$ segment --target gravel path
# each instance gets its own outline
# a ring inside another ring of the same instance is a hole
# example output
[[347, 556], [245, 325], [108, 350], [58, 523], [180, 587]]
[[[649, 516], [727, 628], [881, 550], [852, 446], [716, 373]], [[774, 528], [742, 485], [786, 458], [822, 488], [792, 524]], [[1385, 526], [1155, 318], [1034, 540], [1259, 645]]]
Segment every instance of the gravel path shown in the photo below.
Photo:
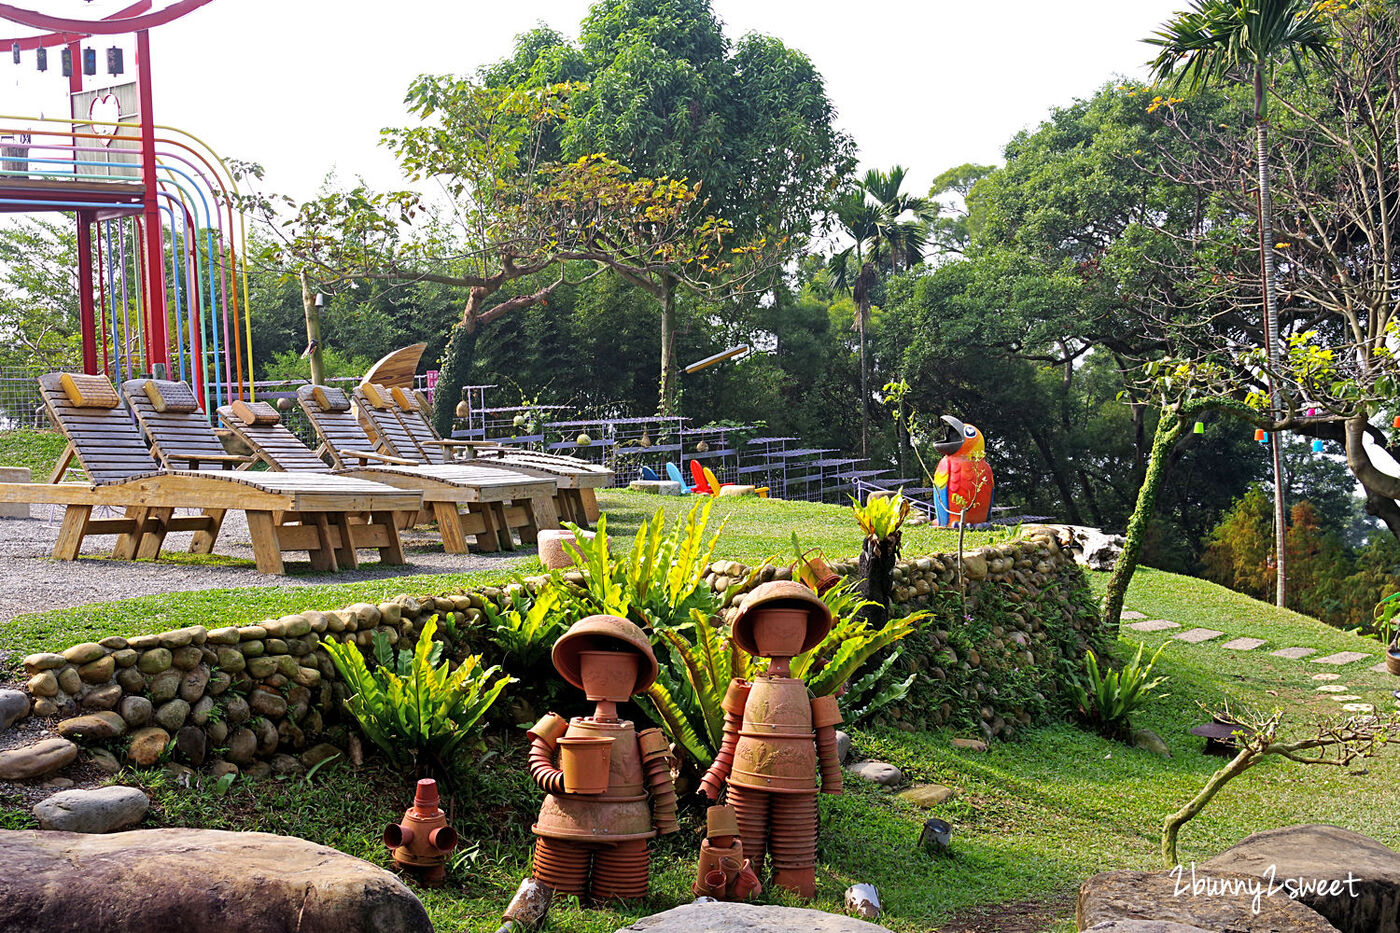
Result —
[[[374, 551], [360, 551], [361, 569], [334, 573], [314, 573], [296, 551], [288, 562], [292, 574], [275, 577], [257, 573], [243, 512], [229, 512], [214, 551], [217, 556], [238, 559], [232, 562], [190, 565], [164, 561], [113, 561], [108, 558], [116, 536], [91, 536], [85, 541], [79, 561], [59, 562], [49, 557], [60, 526], [63, 508], [34, 505], [29, 519], [0, 519], [0, 622], [26, 612], [76, 606], [156, 593], [258, 585], [300, 586], [350, 582], [426, 573], [454, 573], [489, 569], [507, 571], [534, 552], [534, 547], [496, 554], [446, 554], [434, 536], [419, 529], [404, 533], [405, 566], [379, 566]], [[186, 552], [193, 533], [169, 534], [162, 554]]]

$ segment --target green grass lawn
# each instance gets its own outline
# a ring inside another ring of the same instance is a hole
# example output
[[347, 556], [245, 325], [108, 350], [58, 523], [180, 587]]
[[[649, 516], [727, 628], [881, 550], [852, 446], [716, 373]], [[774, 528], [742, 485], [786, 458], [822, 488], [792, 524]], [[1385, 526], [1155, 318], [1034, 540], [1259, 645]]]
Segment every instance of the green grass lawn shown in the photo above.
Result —
[[33, 482], [45, 482], [66, 445], [64, 437], [57, 431], [21, 428], [0, 432], [0, 465], [14, 467], [25, 467], [30, 468]]
[[[876, 883], [888, 912], [881, 922], [895, 931], [927, 931], [1027, 900], [1047, 904], [1045, 931], [1072, 931], [1072, 893], [1085, 877], [1102, 869], [1157, 867], [1161, 820], [1190, 796], [1220, 764], [1186, 731], [1223, 704], [1288, 710], [1291, 730], [1341, 711], [1310, 675], [1335, 670], [1350, 690], [1382, 710], [1394, 710], [1391, 677], [1366, 671], [1373, 660], [1338, 668], [1270, 656], [1271, 649], [1301, 645], [1327, 652], [1364, 649], [1379, 661], [1381, 646], [1192, 578], [1145, 570], [1135, 577], [1126, 605], [1154, 617], [1268, 639], [1268, 646], [1246, 654], [1223, 649], [1224, 637], [1196, 646], [1128, 631], [1118, 654], [1171, 641], [1158, 666], [1170, 679], [1166, 692], [1134, 722], [1157, 732], [1173, 750], [1168, 760], [1062, 723], [1049, 724], [981, 753], [953, 749], [950, 732], [852, 731], [858, 753], [900, 766], [912, 782], [944, 782], [958, 794], [933, 813], [914, 807], [885, 790], [850, 777], [844, 797], [823, 797], [818, 908], [837, 911], [845, 887], [858, 880]], [[409, 780], [371, 764], [359, 770], [332, 766], [314, 778], [235, 784], [224, 796], [208, 782], [189, 790], [156, 773], [137, 775], [156, 801], [148, 825], [186, 825], [293, 833], [388, 866], [378, 833], [410, 802]], [[1400, 828], [1390, 810], [1400, 766], [1384, 757], [1348, 772], [1268, 760], [1232, 784], [1181, 834], [1182, 858], [1203, 860], [1254, 831], [1302, 822], [1334, 822], [1400, 848]], [[422, 895], [439, 930], [495, 931], [500, 911], [529, 867], [528, 815], [540, 800], [525, 772], [519, 744], [491, 736], [491, 755], [474, 768], [452, 814], [464, 841], [445, 888]], [[243, 622], [312, 606], [324, 608], [395, 592], [445, 590], [482, 581], [465, 576], [406, 578], [302, 589], [279, 588], [171, 594], [15, 619], [3, 634], [4, 647], [32, 651], [110, 632], [152, 631], [190, 621]], [[854, 554], [861, 539], [847, 516], [832, 506], [722, 501], [715, 510], [729, 519], [718, 556], [749, 561], [785, 551], [787, 528], [797, 527], [804, 542], [839, 556]], [[641, 905], [586, 911], [565, 903], [553, 913], [552, 930], [607, 933], [642, 915], [689, 901], [700, 823], [698, 807], [685, 816], [682, 832], [657, 844], [651, 897]], [[687, 503], [611, 492], [603, 497], [614, 533], [625, 533], [659, 502], [673, 515]], [[954, 825], [954, 855], [940, 860], [915, 847], [922, 821], [933, 814]], [[913, 528], [906, 537], [906, 554], [948, 548], [949, 533]], [[28, 813], [0, 799], [0, 826], [32, 826]]]

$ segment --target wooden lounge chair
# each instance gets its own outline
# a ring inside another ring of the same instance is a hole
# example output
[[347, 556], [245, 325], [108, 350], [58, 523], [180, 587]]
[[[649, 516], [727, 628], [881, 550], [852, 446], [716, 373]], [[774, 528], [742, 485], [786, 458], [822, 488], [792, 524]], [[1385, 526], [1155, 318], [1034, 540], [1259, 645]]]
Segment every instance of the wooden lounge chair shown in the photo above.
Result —
[[[227, 510], [245, 511], [258, 571], [282, 574], [284, 551], [307, 551], [314, 570], [330, 570], [357, 566], [356, 548], [376, 548], [383, 563], [404, 563], [398, 531], [399, 515], [421, 509], [420, 495], [350, 478], [330, 476], [297, 476], [217, 470], [166, 470], [156, 461], [107, 377], [52, 373], [38, 379], [49, 416], [69, 442], [48, 484], [0, 484], [0, 501], [60, 504], [67, 508], [52, 556], [68, 561], [77, 558], [86, 535], [118, 534], [114, 559], [157, 558], [169, 532], [196, 531], [191, 552], [211, 553]], [[213, 450], [179, 450], [173, 441], [164, 455], [172, 461], [231, 464], [229, 455], [215, 456]], [[124, 518], [93, 519], [92, 510], [98, 506], [125, 509]], [[87, 482], [59, 482], [76, 460], [86, 474]], [[175, 509], [199, 509], [200, 515], [175, 517]]]
[[[322, 445], [317, 453], [328, 453], [338, 471], [353, 468], [355, 476], [422, 492], [438, 523], [446, 550], [455, 553], [467, 550], [465, 535], [476, 534], [479, 548], [493, 551], [498, 538], [500, 547], [512, 549], [511, 530], [517, 531], [523, 543], [535, 542], [538, 530], [558, 528], [558, 517], [553, 498], [557, 488], [553, 478], [530, 476], [508, 468], [473, 464], [424, 464], [372, 450], [374, 446], [351, 411], [351, 399], [340, 389], [322, 386], [303, 386], [297, 393], [298, 403], [309, 419]], [[365, 455], [383, 462], [354, 465], [356, 460], [364, 461]], [[468, 517], [459, 516], [459, 504], [468, 508]]]
[[516, 449], [497, 444], [442, 438], [433, 426], [426, 395], [398, 387], [391, 388], [363, 382], [355, 392], [357, 411], [362, 425], [381, 451], [425, 463], [474, 462], [483, 465], [499, 466], [536, 476], [553, 478], [557, 485], [556, 506], [560, 517], [585, 527], [599, 516], [595, 489], [611, 485], [614, 475], [613, 470], [575, 458]]

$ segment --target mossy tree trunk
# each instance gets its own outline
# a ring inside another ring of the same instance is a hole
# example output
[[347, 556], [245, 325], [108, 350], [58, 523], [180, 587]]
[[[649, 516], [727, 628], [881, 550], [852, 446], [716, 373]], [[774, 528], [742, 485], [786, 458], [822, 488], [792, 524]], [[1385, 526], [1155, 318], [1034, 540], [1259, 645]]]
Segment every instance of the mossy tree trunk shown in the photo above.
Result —
[[893, 587], [893, 576], [902, 543], [902, 533], [898, 531], [882, 539], [867, 535], [858, 563], [859, 583], [858, 588], [861, 595], [873, 604], [864, 610], [865, 617], [872, 626], [881, 627], [888, 621]]
[[463, 387], [468, 384], [475, 353], [476, 334], [460, 323], [453, 327], [443, 358], [434, 394], [433, 421], [438, 432], [445, 437], [450, 437], [455, 418], [455, 408], [461, 397]]

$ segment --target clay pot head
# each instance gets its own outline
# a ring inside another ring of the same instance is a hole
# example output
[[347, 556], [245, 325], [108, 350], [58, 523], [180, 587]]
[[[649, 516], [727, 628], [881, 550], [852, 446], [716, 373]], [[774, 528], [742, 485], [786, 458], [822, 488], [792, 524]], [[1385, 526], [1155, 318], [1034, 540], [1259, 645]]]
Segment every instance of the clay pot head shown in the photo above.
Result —
[[758, 586], [746, 597], [732, 623], [732, 638], [739, 647], [757, 657], [790, 658], [816, 647], [829, 632], [833, 623], [831, 613], [812, 590], [800, 584], [788, 581], [775, 581]]
[[657, 678], [658, 664], [646, 634], [632, 622], [619, 617], [596, 615], [580, 620], [555, 642], [552, 654], [554, 666], [567, 682], [584, 691], [590, 700], [620, 702], [645, 691]]

